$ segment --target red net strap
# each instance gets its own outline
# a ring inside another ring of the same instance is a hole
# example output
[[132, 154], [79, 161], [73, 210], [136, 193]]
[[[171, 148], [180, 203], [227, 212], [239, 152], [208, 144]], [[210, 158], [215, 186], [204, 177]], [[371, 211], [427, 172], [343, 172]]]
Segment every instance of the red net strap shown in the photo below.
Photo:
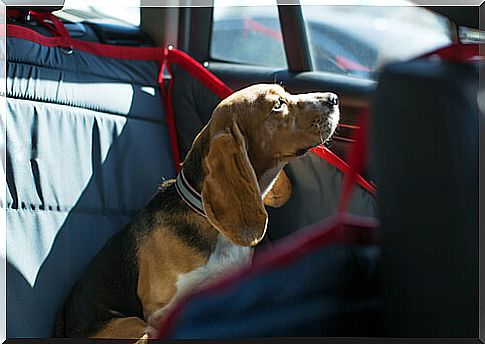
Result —
[[[347, 174], [352, 170], [348, 163], [343, 160], [330, 150], [326, 146], [320, 145], [310, 150], [314, 153], [320, 157], [334, 166], [345, 174]], [[361, 186], [375, 197], [377, 197], [377, 191], [375, 185], [365, 179], [359, 174], [354, 177], [356, 178], [355, 182]], [[358, 128], [355, 129], [358, 130]], [[354, 142], [354, 140], [351, 141]]]
[[435, 56], [447, 61], [460, 63], [477, 61], [478, 60], [484, 60], [484, 56], [480, 54], [480, 48], [479, 44], [470, 44], [456, 43], [438, 49], [427, 53], [418, 57], [418, 59], [431, 57]]
[[355, 141], [353, 144], [349, 154], [349, 163], [350, 169], [345, 175], [343, 182], [342, 193], [339, 201], [338, 210], [340, 214], [346, 211], [351, 196], [354, 183], [359, 181], [360, 178], [362, 178], [359, 174], [364, 168], [367, 158], [367, 125], [369, 121], [369, 115], [370, 113], [367, 108], [361, 115], [359, 120], [360, 122], [359, 129], [356, 130], [355, 137]]
[[[181, 169], [181, 159], [179, 147], [178, 142], [178, 137], [176, 127], [176, 123], [173, 111], [173, 104], [172, 100], [173, 96], [173, 77], [171, 68], [169, 63], [167, 63], [169, 55], [172, 49], [170, 47], [164, 49], [164, 55], [162, 60], [158, 79], [160, 87], [162, 97], [165, 109], [165, 113], [166, 117], [173, 158], [175, 167], [177, 174]], [[164, 79], [164, 71], [166, 70], [170, 77], [168, 86], [168, 90], [165, 90]]]
[[174, 63], [180, 66], [192, 76], [213, 92], [219, 97], [224, 99], [235, 92], [221, 81], [221, 80], [211, 73], [205, 68], [195, 60], [191, 57], [183, 52], [174, 48], [169, 47], [167, 54], [167, 64], [171, 64]]
[[68, 31], [65, 27], [61, 20], [55, 16], [50, 12], [40, 12], [30, 11], [31, 17], [35, 20], [41, 25], [45, 26], [53, 36], [61, 38], [59, 41], [59, 45], [66, 48], [71, 47], [72, 49], [71, 37]]

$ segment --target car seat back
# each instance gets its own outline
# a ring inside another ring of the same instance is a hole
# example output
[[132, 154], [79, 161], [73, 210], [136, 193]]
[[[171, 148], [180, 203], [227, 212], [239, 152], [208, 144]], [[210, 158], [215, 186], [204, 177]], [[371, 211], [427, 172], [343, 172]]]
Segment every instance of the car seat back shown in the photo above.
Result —
[[75, 281], [91, 258], [114, 232], [122, 228], [157, 190], [157, 185], [165, 178], [172, 178], [175, 174], [167, 126], [157, 78], [161, 66], [158, 60], [143, 57], [143, 51], [131, 55], [119, 47], [93, 44], [94, 52], [78, 49], [71, 49], [49, 44], [56, 37], [46, 37], [27, 28], [9, 24], [7, 28], [7, 164], [7, 270], [8, 314], [7, 337], [50, 337], [54, 316]]
[[372, 165], [379, 190], [382, 248], [382, 286], [384, 302], [385, 335], [396, 337], [478, 337], [478, 103], [478, 66], [459, 62], [461, 56], [471, 49], [466, 46], [458, 46], [443, 50], [442, 55], [455, 61], [420, 59], [388, 66], [382, 72], [376, 92], [372, 122]]

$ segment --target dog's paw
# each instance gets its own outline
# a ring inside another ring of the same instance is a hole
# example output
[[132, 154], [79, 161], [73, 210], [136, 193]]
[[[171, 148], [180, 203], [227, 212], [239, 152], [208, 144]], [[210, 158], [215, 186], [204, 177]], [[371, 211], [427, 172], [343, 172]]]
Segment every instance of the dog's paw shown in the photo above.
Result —
[[148, 321], [147, 321], [149, 325], [157, 327], [160, 323], [165, 317], [168, 311], [168, 305], [166, 306], [161, 308], [154, 312], [149, 316]]
[[[147, 339], [158, 339], [160, 335], [160, 331], [156, 327], [149, 325], [148, 325], [145, 330], [145, 334]], [[145, 343], [141, 343], [139, 344], [143, 344]]]
[[153, 337], [149, 337], [149, 335], [150, 334], [146, 333], [134, 344], [148, 344], [148, 339], [151, 338], [155, 338]]
[[150, 315], [147, 321], [148, 325], [145, 331], [149, 338], [158, 338], [159, 336], [159, 331], [158, 329], [161, 323], [164, 319], [167, 313], [169, 308], [168, 305], [166, 306], [161, 308], [156, 311]]

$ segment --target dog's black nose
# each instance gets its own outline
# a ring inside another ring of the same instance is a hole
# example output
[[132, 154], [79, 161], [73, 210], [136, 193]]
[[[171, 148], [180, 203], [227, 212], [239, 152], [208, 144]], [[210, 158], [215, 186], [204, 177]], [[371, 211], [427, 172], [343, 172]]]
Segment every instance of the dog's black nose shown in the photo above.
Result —
[[329, 94], [327, 99], [326, 102], [328, 105], [333, 106], [337, 106], [339, 105], [339, 101], [337, 95], [336, 95], [332, 93], [330, 94]]

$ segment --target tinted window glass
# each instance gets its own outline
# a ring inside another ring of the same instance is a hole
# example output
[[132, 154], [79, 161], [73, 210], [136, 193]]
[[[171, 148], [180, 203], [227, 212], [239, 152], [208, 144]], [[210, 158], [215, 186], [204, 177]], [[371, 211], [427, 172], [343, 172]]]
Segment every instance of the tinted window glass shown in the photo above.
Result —
[[[381, 65], [392, 61], [409, 59], [451, 43], [451, 35], [448, 23], [445, 19], [421, 7], [410, 6], [411, 2], [403, 0], [396, 0], [389, 2], [390, 6], [372, 6], [379, 2], [371, 0], [355, 1], [361, 5], [312, 5], [323, 1], [300, 0], [314, 69], [339, 74], [372, 79]], [[226, 6], [223, 0], [215, 0], [211, 50], [211, 58], [223, 61], [286, 68], [286, 60], [276, 5], [276, 1], [272, 1], [273, 5], [248, 7]]]
[[[382, 64], [392, 61], [409, 59], [443, 46], [451, 42], [449, 25], [445, 19], [421, 7], [413, 6], [315, 6], [304, 5], [308, 1], [302, 0], [302, 9], [313, 62], [314, 69], [341, 74], [371, 78]], [[408, 3], [406, 0], [397, 3]]]
[[220, 0], [216, 0], [215, 3], [210, 55], [212, 59], [224, 61], [265, 66], [280, 67], [286, 68], [286, 61], [280, 25], [278, 18], [278, 11], [275, 0], [273, 6], [263, 6], [243, 7], [233, 6], [229, 7], [225, 6], [218, 6], [224, 3]]

